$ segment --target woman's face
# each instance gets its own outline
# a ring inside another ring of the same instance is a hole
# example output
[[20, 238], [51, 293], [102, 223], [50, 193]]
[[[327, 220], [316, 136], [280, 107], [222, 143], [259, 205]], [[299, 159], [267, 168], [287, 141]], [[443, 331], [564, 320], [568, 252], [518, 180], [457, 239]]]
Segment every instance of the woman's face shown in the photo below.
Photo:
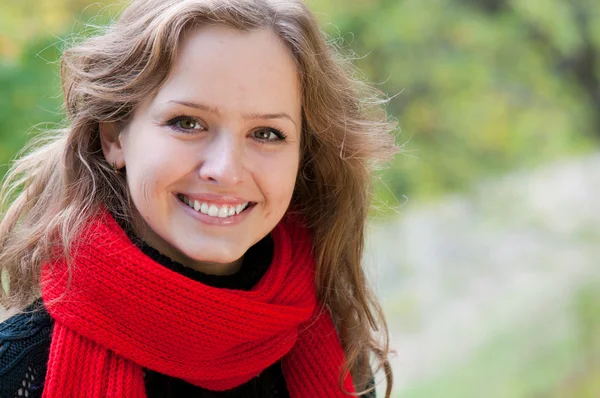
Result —
[[209, 274], [228, 274], [236, 271], [245, 252], [270, 232], [282, 218], [290, 203], [299, 166], [301, 119], [301, 99], [299, 78], [293, 56], [272, 31], [266, 29], [244, 32], [221, 26], [209, 26], [189, 32], [184, 38], [169, 78], [155, 96], [142, 102], [123, 131], [117, 131], [115, 125], [101, 124], [101, 137], [107, 162], [126, 167], [127, 182], [133, 202], [144, 222], [134, 227], [140, 238], [169, 257], [186, 265]]

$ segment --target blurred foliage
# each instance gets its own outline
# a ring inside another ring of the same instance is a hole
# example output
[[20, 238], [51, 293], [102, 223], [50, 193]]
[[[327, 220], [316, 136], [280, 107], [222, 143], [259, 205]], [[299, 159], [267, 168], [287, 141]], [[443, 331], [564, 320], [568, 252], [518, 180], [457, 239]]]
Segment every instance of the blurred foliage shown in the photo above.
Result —
[[53, 0], [9, 2], [0, 1], [0, 166], [0, 176], [6, 171], [9, 162], [31, 137], [31, 133], [57, 127], [63, 122], [62, 101], [58, 63], [61, 51], [74, 38], [92, 34], [97, 26], [105, 25], [118, 12], [119, 6], [102, 6], [87, 0]]
[[[515, 168], [528, 167], [562, 156], [589, 150], [600, 135], [600, 82], [600, 3], [593, 1], [530, 0], [526, 1], [490, 0], [382, 1], [338, 0], [323, 2], [314, 0], [314, 6], [328, 14], [321, 16], [329, 33], [340, 33], [359, 57], [357, 63], [370, 79], [381, 83], [381, 89], [391, 96], [390, 109], [399, 120], [401, 131], [397, 142], [405, 144], [406, 156], [398, 157], [386, 179], [395, 194], [434, 195], [450, 190], [459, 190], [483, 178]], [[586, 69], [591, 67], [595, 77], [588, 82], [581, 80]], [[584, 28], [579, 20], [585, 19]], [[592, 46], [588, 55], [588, 43]]]
[[59, 121], [61, 117], [58, 108], [61, 98], [58, 94], [60, 85], [55, 66], [50, 66], [40, 58], [41, 50], [48, 59], [56, 60], [59, 55], [57, 48], [53, 46], [47, 47], [41, 43], [37, 45], [25, 48], [22, 55], [24, 59], [32, 60], [28, 62], [0, 65], [0, 85], [2, 92], [0, 99], [0, 157], [2, 164], [6, 164], [8, 160], [23, 146], [28, 137], [24, 133], [36, 123]]

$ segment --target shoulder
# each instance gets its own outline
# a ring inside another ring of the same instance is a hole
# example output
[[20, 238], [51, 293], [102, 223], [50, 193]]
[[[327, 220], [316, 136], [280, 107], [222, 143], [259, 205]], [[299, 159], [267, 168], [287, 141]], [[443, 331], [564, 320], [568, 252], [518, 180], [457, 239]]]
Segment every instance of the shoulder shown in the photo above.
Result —
[[53, 321], [44, 308], [41, 300], [37, 300], [28, 307], [25, 311], [14, 315], [0, 324], [0, 397], [8, 397], [15, 396], [20, 388], [25, 387], [29, 392], [28, 397], [37, 396], [42, 394], [35, 394], [35, 389], [41, 390], [46, 370], [46, 364], [48, 359]]

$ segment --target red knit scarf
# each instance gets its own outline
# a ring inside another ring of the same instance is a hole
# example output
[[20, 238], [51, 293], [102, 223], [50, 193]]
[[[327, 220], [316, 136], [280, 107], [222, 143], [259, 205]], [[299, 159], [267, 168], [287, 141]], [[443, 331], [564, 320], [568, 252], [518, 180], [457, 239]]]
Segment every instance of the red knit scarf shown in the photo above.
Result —
[[[90, 222], [78, 242], [74, 255], [72, 278], [69, 283], [66, 261], [60, 260], [44, 265], [42, 272], [42, 295], [49, 313], [55, 320], [43, 398], [83, 397], [146, 397], [142, 368], [147, 368], [211, 390], [228, 390], [246, 382], [280, 359], [290, 397], [344, 397], [339, 385], [340, 372], [345, 359], [341, 345], [329, 313], [315, 298], [314, 271], [310, 237], [306, 229], [287, 217], [272, 232], [275, 250], [272, 263], [260, 282], [250, 292], [215, 288], [185, 277], [153, 261], [139, 250], [109, 214], [103, 213]], [[355, 392], [349, 374], [342, 383], [346, 391]], [[53, 306], [49, 301], [60, 298]]]

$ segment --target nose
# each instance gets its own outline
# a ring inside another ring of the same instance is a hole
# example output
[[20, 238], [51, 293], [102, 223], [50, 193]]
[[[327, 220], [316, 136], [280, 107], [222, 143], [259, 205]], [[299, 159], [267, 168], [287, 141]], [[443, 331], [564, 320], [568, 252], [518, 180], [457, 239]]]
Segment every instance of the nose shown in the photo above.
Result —
[[226, 186], [237, 185], [242, 181], [243, 171], [243, 161], [242, 157], [243, 153], [240, 143], [235, 138], [228, 134], [217, 134], [203, 152], [203, 158], [199, 170], [199, 178], [204, 181], [215, 183], [221, 186]]

